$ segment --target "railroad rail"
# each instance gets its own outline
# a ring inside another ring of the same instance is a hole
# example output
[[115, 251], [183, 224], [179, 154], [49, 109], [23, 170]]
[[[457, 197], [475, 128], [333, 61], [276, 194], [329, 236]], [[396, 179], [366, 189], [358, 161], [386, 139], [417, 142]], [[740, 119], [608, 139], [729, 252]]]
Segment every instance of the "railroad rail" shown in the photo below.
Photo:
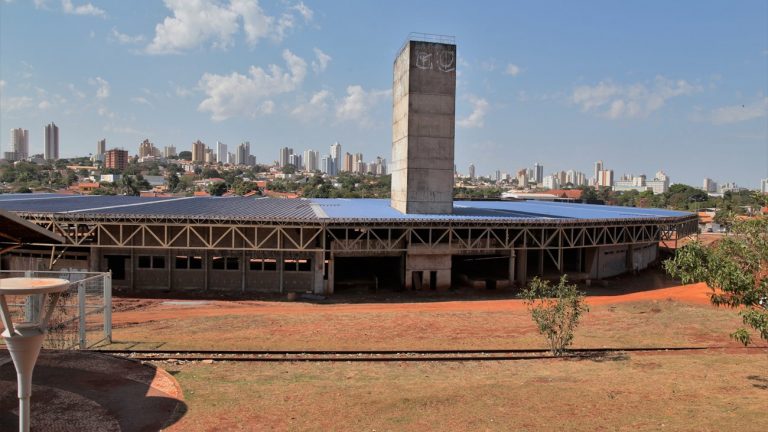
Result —
[[[163, 361], [216, 362], [220, 361], [241, 362], [417, 362], [537, 360], [554, 358], [548, 349], [488, 349], [486, 350], [374, 350], [360, 351], [338, 350], [289, 350], [285, 351], [265, 350], [224, 351], [216, 350], [93, 350], [92, 352], [108, 354], [139, 361]], [[732, 347], [714, 346], [685, 346], [683, 347], [641, 347], [573, 349], [566, 352], [563, 357], [578, 359], [599, 359], [614, 358], [626, 353], [639, 352], [658, 352], [699, 351], [732, 349]], [[768, 347], [749, 347], [740, 349], [747, 351], [768, 352]]]

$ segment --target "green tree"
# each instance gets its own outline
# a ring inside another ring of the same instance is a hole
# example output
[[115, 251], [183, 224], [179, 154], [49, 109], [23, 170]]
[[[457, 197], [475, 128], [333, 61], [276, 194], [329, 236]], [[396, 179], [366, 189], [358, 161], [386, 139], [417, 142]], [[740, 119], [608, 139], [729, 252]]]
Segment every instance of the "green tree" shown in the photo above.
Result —
[[533, 320], [536, 324], [540, 333], [546, 337], [551, 351], [554, 356], [559, 356], [563, 355], [567, 347], [572, 344], [574, 333], [582, 315], [589, 310], [585, 302], [585, 295], [578, 290], [576, 284], [567, 284], [567, 276], [563, 275], [558, 284], [553, 286], [549, 282], [536, 277], [522, 293]]
[[191, 160], [192, 156], [192, 152], [190, 151], [182, 151], [178, 153], [178, 159], [183, 160]]
[[221, 196], [225, 193], [227, 192], [227, 186], [225, 182], [213, 182], [215, 183], [211, 183], [208, 187], [208, 193], [212, 196]]
[[[744, 325], [755, 330], [761, 339], [768, 340], [768, 218], [763, 217], [745, 220], [733, 220], [731, 234], [713, 245], [705, 246], [698, 242], [691, 243], [677, 250], [675, 257], [664, 262], [665, 269], [671, 276], [681, 279], [683, 283], [705, 282], [712, 291], [710, 298], [713, 305], [738, 308]], [[747, 346], [751, 341], [751, 335], [745, 326], [732, 333], [731, 337]]]

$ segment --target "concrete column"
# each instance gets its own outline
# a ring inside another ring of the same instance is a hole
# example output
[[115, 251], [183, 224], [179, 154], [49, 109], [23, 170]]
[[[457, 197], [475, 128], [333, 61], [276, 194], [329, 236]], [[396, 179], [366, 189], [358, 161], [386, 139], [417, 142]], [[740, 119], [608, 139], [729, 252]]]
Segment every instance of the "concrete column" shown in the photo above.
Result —
[[511, 287], [515, 282], [515, 275], [516, 259], [516, 255], [514, 250], [510, 250], [510, 253], [508, 265], [508, 276]]
[[544, 274], [544, 267], [545, 251], [542, 249], [540, 249], [539, 251], [538, 270], [537, 274], [541, 278]]
[[100, 265], [101, 255], [98, 248], [92, 246], [89, 251], [89, 255], [88, 259], [89, 263], [89, 272], [100, 272]]
[[627, 244], [626, 255], [626, 271], [628, 272], [632, 272], [635, 270], [634, 255], [634, 245], [630, 244], [628, 246]]
[[167, 273], [167, 288], [171, 291], [173, 291], [173, 270], [172, 270], [175, 265], [175, 261], [172, 261], [173, 255], [171, 249], [168, 249], [166, 253]]
[[134, 247], [130, 247], [130, 264], [129, 262], [130, 268], [129, 274], [130, 276], [130, 288], [131, 292], [135, 291], [135, 266], [136, 268], [135, 259], [135, 249]]
[[313, 262], [312, 268], [313, 270], [313, 276], [312, 289], [313, 293], [318, 294], [323, 294], [324, 292], [323, 280], [324, 260], [324, 252], [316, 252], [312, 260]]
[[246, 259], [246, 257], [245, 250], [241, 250], [241, 292], [245, 293], [246, 289], [246, 276], [248, 263]]
[[204, 271], [204, 290], [206, 293], [209, 289], [209, 260], [208, 251], [209, 250], [205, 249], [203, 254], [203, 258], [202, 263]]
[[280, 293], [284, 293], [284, 253], [280, 251], [277, 264], [278, 268], [279, 284], [279, 291]]
[[516, 274], [517, 278], [516, 281], [520, 287], [524, 287], [527, 282], [527, 249], [521, 249], [516, 252]]
[[327, 294], [332, 295], [334, 292], [334, 284], [335, 280], [334, 261], [335, 261], [333, 255], [330, 256], [328, 265]]
[[410, 290], [414, 289], [413, 284], [413, 271], [409, 270], [405, 270], [405, 280], [404, 287], [406, 290]]

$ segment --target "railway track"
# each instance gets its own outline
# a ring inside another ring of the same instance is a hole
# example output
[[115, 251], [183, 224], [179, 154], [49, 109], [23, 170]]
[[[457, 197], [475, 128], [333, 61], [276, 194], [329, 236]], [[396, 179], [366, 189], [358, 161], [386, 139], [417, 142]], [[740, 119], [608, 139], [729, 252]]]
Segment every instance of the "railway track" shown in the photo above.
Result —
[[[492, 361], [537, 360], [554, 358], [547, 349], [492, 349], [490, 350], [380, 350], [358, 351], [334, 350], [292, 350], [284, 351], [262, 350], [229, 351], [209, 350], [96, 350], [92, 351], [140, 361], [164, 361], [215, 362], [219, 361], [242, 362], [401, 362]], [[692, 347], [620, 348], [598, 348], [569, 350], [563, 357], [579, 359], [607, 359], [614, 358], [634, 352], [664, 352], [721, 350], [727, 347]], [[768, 349], [763, 347], [751, 347], [744, 350], [759, 350], [764, 353]]]

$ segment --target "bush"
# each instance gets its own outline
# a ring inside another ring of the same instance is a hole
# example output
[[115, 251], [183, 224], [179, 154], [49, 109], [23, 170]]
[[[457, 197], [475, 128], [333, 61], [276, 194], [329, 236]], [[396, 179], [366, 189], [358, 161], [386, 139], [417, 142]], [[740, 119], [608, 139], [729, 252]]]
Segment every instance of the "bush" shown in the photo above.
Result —
[[548, 282], [537, 277], [532, 280], [527, 289], [523, 291], [523, 296], [533, 319], [537, 326], [540, 333], [546, 337], [551, 351], [554, 356], [559, 356], [563, 355], [567, 347], [572, 344], [575, 330], [583, 313], [588, 312], [584, 294], [578, 290], [576, 284], [567, 284], [567, 276], [563, 275], [558, 284], [553, 286]]

